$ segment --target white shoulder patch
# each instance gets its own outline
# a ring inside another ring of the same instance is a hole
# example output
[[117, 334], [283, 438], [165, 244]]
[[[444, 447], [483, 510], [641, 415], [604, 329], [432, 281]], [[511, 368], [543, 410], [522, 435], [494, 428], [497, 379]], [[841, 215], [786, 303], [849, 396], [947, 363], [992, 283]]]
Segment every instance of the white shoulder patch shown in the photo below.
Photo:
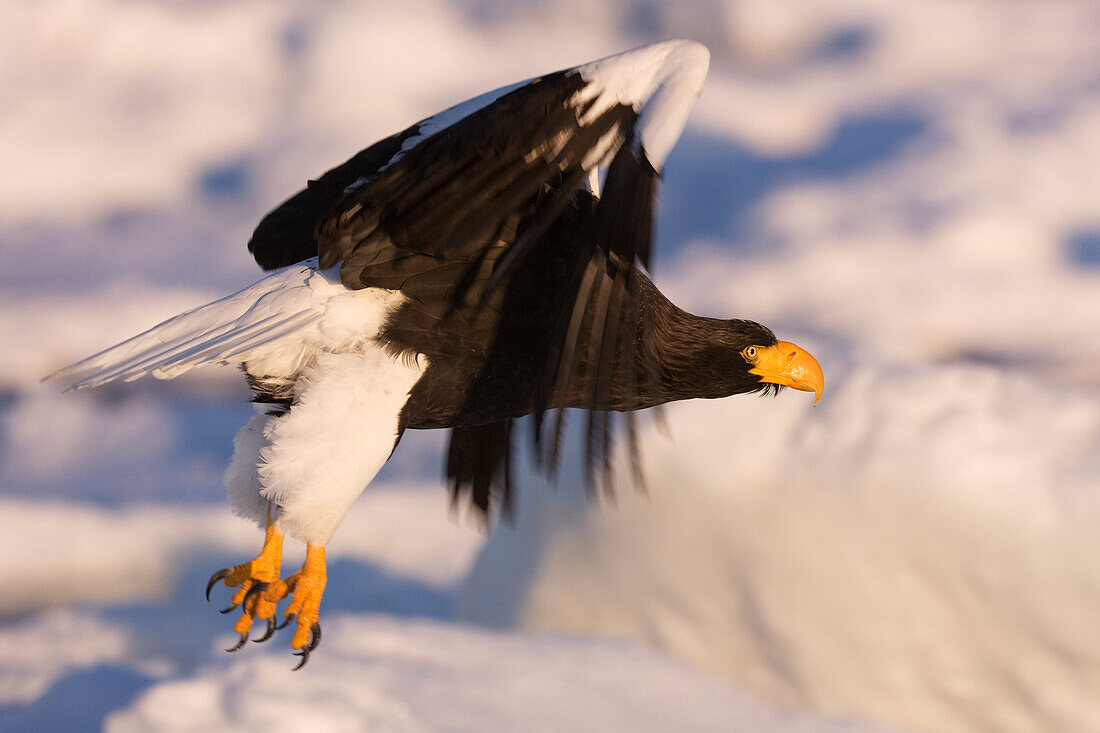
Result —
[[701, 44], [688, 40], [674, 40], [641, 47], [581, 66], [576, 69], [589, 84], [578, 93], [574, 103], [579, 106], [594, 100], [581, 123], [593, 120], [617, 103], [631, 105], [639, 114], [637, 129], [641, 143], [650, 162], [658, 172], [681, 133], [694, 102], [701, 92], [709, 66], [710, 51]]

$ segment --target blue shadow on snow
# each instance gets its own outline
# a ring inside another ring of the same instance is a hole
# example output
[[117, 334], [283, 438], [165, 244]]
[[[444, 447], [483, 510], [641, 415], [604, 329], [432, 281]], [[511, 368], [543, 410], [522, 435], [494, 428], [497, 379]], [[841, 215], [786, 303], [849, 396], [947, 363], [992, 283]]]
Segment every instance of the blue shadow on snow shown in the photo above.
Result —
[[656, 236], [662, 258], [673, 256], [685, 243], [701, 238], [749, 240], [751, 233], [748, 214], [753, 207], [784, 187], [808, 182], [841, 179], [866, 171], [895, 157], [928, 129], [928, 122], [914, 110], [901, 109], [842, 120], [823, 146], [807, 154], [792, 156], [765, 156], [731, 140], [693, 133], [685, 134], [671, 155], [665, 173], [665, 185], [661, 187]]
[[[167, 679], [185, 678], [196, 668], [210, 664], [232, 663], [232, 657], [218, 650], [218, 638], [231, 638], [237, 612], [221, 615], [217, 611], [228, 604], [230, 589], [218, 584], [208, 604], [203, 597], [207, 579], [215, 569], [241, 561], [240, 557], [203, 556], [187, 558], [187, 570], [181, 575], [172, 598], [103, 607], [97, 612], [104, 621], [125, 627], [138, 660], [171, 658], [180, 672]], [[43, 695], [30, 703], [0, 706], [0, 731], [15, 733], [55, 730], [100, 730], [109, 713], [126, 708], [149, 687], [166, 679], [146, 675], [123, 662], [111, 661], [76, 670], [59, 677]], [[406, 617], [453, 618], [452, 592], [389, 573], [371, 563], [342, 559], [329, 562], [329, 583], [322, 608], [322, 620], [338, 611], [356, 613], [380, 613]], [[296, 661], [289, 647], [290, 629], [283, 629], [263, 645], [247, 644], [238, 655], [285, 652], [288, 671]]]
[[41, 731], [84, 731], [101, 730], [107, 714], [130, 704], [154, 680], [139, 672], [113, 662], [74, 671], [55, 682], [46, 693], [31, 703], [0, 707], [0, 729], [9, 733], [37, 733]]
[[1077, 267], [1090, 268], [1100, 268], [1100, 230], [1091, 229], [1077, 232], [1070, 236], [1066, 244], [1066, 252], [1069, 263]]

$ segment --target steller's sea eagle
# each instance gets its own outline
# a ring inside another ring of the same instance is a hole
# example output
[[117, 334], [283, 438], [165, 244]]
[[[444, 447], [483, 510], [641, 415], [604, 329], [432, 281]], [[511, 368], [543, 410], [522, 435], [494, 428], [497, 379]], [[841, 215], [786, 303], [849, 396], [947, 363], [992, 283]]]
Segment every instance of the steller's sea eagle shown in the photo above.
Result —
[[[235, 629], [243, 646], [256, 619], [267, 623], [263, 641], [276, 629], [276, 605], [289, 595], [284, 624], [297, 617], [291, 645], [305, 662], [320, 639], [319, 608], [326, 581], [325, 546], [349, 507], [386, 461], [406, 429], [451, 429], [446, 469], [456, 499], [465, 496], [482, 515], [508, 504], [512, 421], [533, 414], [536, 452], [551, 468], [557, 458], [564, 407], [587, 410], [587, 470], [605, 478], [616, 412], [636, 459], [630, 411], [681, 399], [710, 398], [789, 387], [821, 394], [824, 379], [814, 357], [755, 322], [697, 317], [673, 305], [647, 278], [657, 178], [703, 84], [710, 53], [699, 43], [681, 40], [658, 43], [490, 92], [431, 117], [375, 144], [310, 183], [260, 221], [248, 246], [260, 266], [273, 273], [238, 293], [183, 313], [133, 338], [52, 375], [79, 389], [151, 374], [164, 380], [208, 363], [241, 363], [259, 410], [236, 436], [226, 484], [233, 510], [266, 528], [262, 551], [249, 562], [219, 571], [209, 581], [237, 588], [229, 609], [242, 608]], [[302, 569], [280, 579], [282, 542], [286, 533], [307, 543]]]

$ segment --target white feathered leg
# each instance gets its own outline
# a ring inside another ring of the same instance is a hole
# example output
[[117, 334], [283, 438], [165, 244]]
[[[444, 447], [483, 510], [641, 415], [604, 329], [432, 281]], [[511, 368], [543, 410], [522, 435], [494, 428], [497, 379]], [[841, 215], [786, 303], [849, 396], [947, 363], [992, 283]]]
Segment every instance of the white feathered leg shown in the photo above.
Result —
[[[279, 507], [278, 529], [307, 542], [306, 560], [301, 569], [283, 580], [265, 586], [257, 595], [255, 618], [264, 618], [288, 593], [293, 595], [284, 616], [297, 619], [291, 647], [300, 651], [303, 665], [320, 639], [319, 608], [327, 580], [325, 545], [349, 508], [390, 455], [398, 437], [399, 418], [410, 391], [427, 367], [426, 360], [398, 360], [371, 341], [354, 353], [321, 353], [306, 367], [295, 386], [295, 400], [289, 412], [268, 422], [262, 432], [266, 440], [259, 446], [260, 462], [256, 471], [263, 497]], [[238, 625], [243, 644], [251, 625], [250, 608], [245, 597], [245, 613]]]
[[263, 488], [259, 480], [258, 469], [262, 449], [268, 445], [267, 431], [269, 424], [279, 418], [267, 414], [267, 406], [256, 405], [258, 410], [263, 406], [264, 412], [256, 415], [238, 431], [234, 438], [234, 454], [224, 474], [224, 480], [228, 501], [234, 513], [243, 518], [253, 521], [262, 528], [266, 527], [273, 508], [271, 501], [261, 494]]
[[427, 366], [423, 357], [410, 363], [396, 358], [371, 342], [355, 353], [327, 353], [318, 355], [304, 371], [295, 388], [296, 398], [290, 411], [267, 425], [268, 444], [262, 447], [258, 476], [264, 497], [275, 502], [281, 509], [280, 526], [289, 534], [313, 545], [324, 546], [352, 503], [387, 460], [397, 439], [399, 417], [410, 391]]

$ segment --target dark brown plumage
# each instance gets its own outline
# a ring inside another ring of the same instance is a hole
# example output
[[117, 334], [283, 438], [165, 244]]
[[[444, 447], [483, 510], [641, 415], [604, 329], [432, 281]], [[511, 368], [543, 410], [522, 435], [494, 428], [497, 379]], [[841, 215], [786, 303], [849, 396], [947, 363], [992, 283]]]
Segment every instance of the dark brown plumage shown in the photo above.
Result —
[[[426, 355], [430, 367], [412, 391], [400, 417], [401, 429], [451, 428], [447, 469], [456, 497], [468, 492], [475, 508], [488, 513], [494, 491], [508, 505], [511, 475], [504, 468], [511, 451], [512, 420], [534, 414], [537, 455], [552, 472], [560, 449], [563, 416], [545, 421], [548, 409], [588, 409], [586, 462], [589, 478], [607, 477], [616, 413], [621, 412], [632, 457], [637, 461], [631, 412], [682, 398], [719, 397], [777, 387], [753, 374], [740, 352], [748, 346], [775, 346], [776, 338], [767, 328], [748, 321], [701, 318], [682, 311], [665, 298], [640, 269], [648, 265], [658, 175], [634, 131], [639, 115], [631, 105], [613, 104], [581, 124], [593, 101], [579, 110], [569, 102], [587, 83], [575, 70], [548, 75], [514, 90], [405, 151], [402, 146], [421, 132], [422, 122], [376, 144], [324, 175], [268, 215], [257, 228], [248, 248], [265, 269], [285, 266], [317, 254], [322, 268], [340, 264], [340, 277], [347, 286], [398, 289], [410, 300], [390, 317], [380, 337], [396, 355]], [[613, 151], [600, 199], [584, 190], [585, 162], [600, 140]], [[533, 159], [528, 151], [545, 148], [547, 141], [561, 141], [550, 153]]]

